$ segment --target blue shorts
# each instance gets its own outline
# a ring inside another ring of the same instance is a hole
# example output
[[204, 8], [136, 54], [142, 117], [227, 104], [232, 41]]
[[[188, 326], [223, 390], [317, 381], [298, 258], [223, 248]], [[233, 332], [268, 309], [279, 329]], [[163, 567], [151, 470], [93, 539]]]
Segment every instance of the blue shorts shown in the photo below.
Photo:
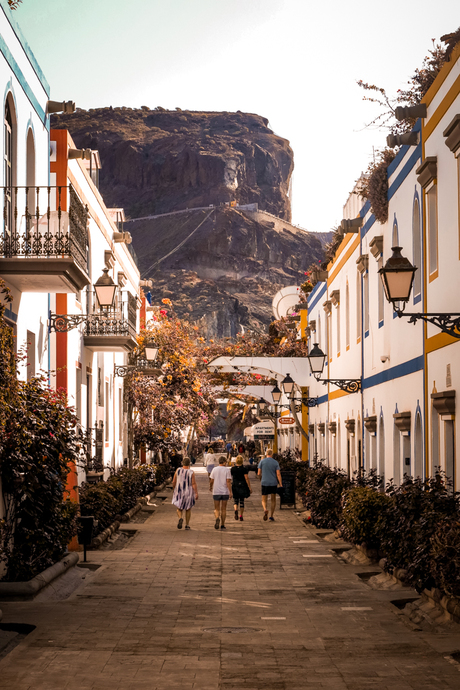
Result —
[[227, 494], [225, 495], [213, 495], [213, 500], [216, 501], [228, 501], [229, 499], [229, 495]]

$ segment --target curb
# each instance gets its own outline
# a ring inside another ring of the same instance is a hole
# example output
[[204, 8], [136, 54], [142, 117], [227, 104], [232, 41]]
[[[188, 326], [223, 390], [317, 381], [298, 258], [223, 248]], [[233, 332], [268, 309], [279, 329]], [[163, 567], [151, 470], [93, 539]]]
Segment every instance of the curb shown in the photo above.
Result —
[[92, 540], [90, 547], [92, 549], [97, 549], [115, 532], [119, 529], [121, 523], [126, 523], [143, 507], [141, 506], [148, 504], [149, 501], [156, 496], [157, 492], [162, 491], [169, 482], [170, 480], [167, 481], [155, 488], [154, 491], [147, 495], [138, 499], [136, 505], [121, 516], [120, 520], [115, 521]]
[[43, 588], [79, 562], [79, 554], [74, 552], [66, 555], [63, 559], [46, 569], [29, 581], [15, 582], [0, 582], [0, 599], [17, 600], [31, 599]]

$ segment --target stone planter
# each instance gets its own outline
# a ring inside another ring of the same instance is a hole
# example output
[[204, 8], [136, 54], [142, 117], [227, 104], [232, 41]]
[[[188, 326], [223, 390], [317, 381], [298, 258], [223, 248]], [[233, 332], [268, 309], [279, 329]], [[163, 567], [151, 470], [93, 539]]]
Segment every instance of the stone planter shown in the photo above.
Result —
[[68, 554], [58, 562], [43, 571], [29, 581], [15, 582], [0, 582], [0, 599], [5, 600], [16, 601], [32, 599], [45, 587], [76, 564], [79, 560], [79, 556], [76, 552]]

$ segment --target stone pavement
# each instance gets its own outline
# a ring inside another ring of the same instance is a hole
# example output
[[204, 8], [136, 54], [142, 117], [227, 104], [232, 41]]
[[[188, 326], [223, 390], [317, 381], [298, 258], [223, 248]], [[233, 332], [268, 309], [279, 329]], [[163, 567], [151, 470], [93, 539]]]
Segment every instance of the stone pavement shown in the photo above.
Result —
[[202, 468], [197, 469], [200, 498], [192, 512], [191, 531], [178, 530], [175, 509], [170, 503], [171, 489], [161, 492], [169, 498], [143, 523], [130, 526], [138, 530], [122, 550], [89, 552], [89, 561], [102, 566], [87, 577], [67, 599], [54, 601], [44, 596], [32, 602], [2, 603], [5, 623], [33, 624], [37, 628], [0, 662], [0, 690], [261, 690], [298, 690], [326, 688], [330, 690], [388, 690], [460, 688], [460, 667], [445, 658], [448, 653], [460, 649], [459, 625], [447, 624], [443, 632], [417, 632], [389, 601], [408, 595], [406, 590], [388, 592], [372, 590], [356, 573], [376, 568], [346, 564], [328, 542], [317, 536], [318, 530], [307, 526], [289, 509], [275, 513], [276, 523], [262, 522], [258, 480], [252, 480], [254, 491], [243, 523], [235, 522], [231, 505], [225, 532], [215, 530], [207, 478]]

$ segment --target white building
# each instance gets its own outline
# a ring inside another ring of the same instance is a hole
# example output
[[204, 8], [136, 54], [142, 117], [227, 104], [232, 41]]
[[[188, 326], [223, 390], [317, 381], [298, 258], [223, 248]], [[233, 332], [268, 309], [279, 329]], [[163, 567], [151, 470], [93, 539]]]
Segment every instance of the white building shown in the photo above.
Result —
[[388, 480], [400, 482], [404, 474], [425, 477], [440, 467], [453, 479], [457, 490], [460, 484], [456, 447], [458, 432], [455, 411], [455, 391], [460, 382], [460, 341], [424, 318], [411, 324], [406, 316], [399, 318], [385, 297], [378, 271], [392, 254], [392, 247], [402, 247], [402, 253], [418, 268], [406, 310], [410, 314], [459, 314], [460, 206], [460, 46], [457, 46], [424, 99], [428, 110], [414, 128], [414, 145], [402, 146], [388, 169], [388, 221], [381, 225], [371, 213], [369, 204], [353, 193], [344, 208], [344, 219], [355, 224], [354, 232], [345, 232], [343, 240], [328, 268], [327, 281], [316, 285], [309, 299], [308, 313], [311, 347], [315, 341], [328, 356], [322, 379], [359, 379], [360, 391], [349, 394], [330, 382], [327, 387], [311, 378], [310, 395], [319, 395], [319, 404], [309, 414], [310, 460], [318, 459], [352, 473], [360, 468], [374, 468]]
[[[18, 350], [25, 348], [27, 352], [26, 362], [20, 366], [20, 376], [25, 379], [41, 371], [47, 375], [52, 386], [65, 389], [83, 428], [91, 437], [91, 456], [112, 467], [120, 466], [128, 455], [126, 414], [123, 398], [123, 378], [115, 376], [114, 367], [126, 363], [128, 354], [134, 349], [139, 325], [139, 274], [130, 246], [128, 233], [121, 233], [117, 222], [123, 217], [121, 208], [112, 212], [106, 208], [97, 187], [100, 162], [97, 152], [78, 152], [67, 132], [62, 130], [50, 133], [49, 113], [64, 109], [71, 112], [74, 107], [70, 102], [58, 104], [49, 100], [49, 87], [36, 61], [13, 18], [5, 0], [0, 0], [0, 80], [2, 84], [4, 124], [1, 144], [4, 161], [1, 188], [3, 215], [0, 236], [0, 275], [11, 289], [13, 301], [7, 311], [7, 320], [14, 330]], [[116, 285], [114, 305], [102, 314], [94, 294], [94, 285], [105, 269]], [[80, 322], [63, 320], [55, 322], [55, 314], [81, 317]], [[81, 468], [78, 473], [79, 483], [86, 477]], [[70, 477], [69, 486], [75, 485], [74, 477]]]

